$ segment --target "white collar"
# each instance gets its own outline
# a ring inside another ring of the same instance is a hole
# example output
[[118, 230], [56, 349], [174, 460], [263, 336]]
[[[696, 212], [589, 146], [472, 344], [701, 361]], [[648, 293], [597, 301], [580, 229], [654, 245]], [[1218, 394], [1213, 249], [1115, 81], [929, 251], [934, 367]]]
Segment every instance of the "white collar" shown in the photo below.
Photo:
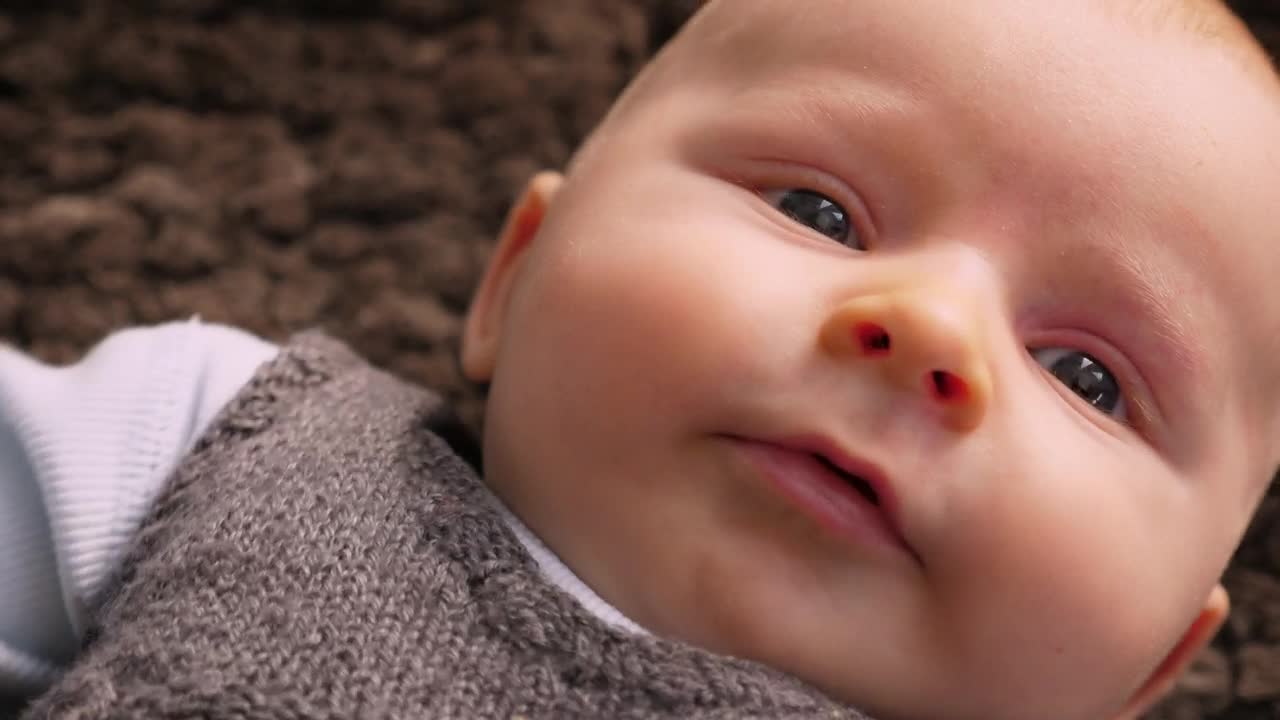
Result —
[[496, 507], [509, 527], [539, 566], [544, 576], [556, 586], [570, 595], [594, 616], [608, 624], [636, 634], [647, 636], [648, 632], [604, 600], [588, 586], [523, 523], [494, 493], [490, 492]]

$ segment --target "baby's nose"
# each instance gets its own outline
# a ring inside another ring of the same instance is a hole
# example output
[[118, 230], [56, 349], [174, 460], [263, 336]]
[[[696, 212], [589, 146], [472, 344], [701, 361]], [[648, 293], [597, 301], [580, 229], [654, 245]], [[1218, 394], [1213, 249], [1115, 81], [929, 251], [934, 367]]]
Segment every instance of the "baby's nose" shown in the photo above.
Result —
[[990, 402], [991, 390], [990, 372], [980, 345], [980, 325], [974, 304], [946, 293], [904, 287], [853, 298], [838, 306], [831, 314], [821, 330], [821, 345], [830, 353], [843, 360], [870, 364], [888, 380], [939, 409], [944, 422], [951, 430], [969, 432], [982, 422]]

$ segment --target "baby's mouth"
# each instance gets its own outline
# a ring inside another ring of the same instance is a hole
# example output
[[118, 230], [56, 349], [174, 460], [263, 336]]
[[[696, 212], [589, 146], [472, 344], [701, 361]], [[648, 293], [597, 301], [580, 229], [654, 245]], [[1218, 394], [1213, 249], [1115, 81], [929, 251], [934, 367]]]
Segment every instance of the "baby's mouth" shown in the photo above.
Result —
[[847, 472], [820, 453], [812, 453], [815, 459], [833, 473], [840, 477], [871, 504], [877, 507], [881, 507], [881, 501], [879, 495], [867, 480], [860, 476]]
[[807, 435], [767, 440], [728, 436], [757, 474], [778, 492], [782, 500], [797, 507], [838, 538], [858, 545], [891, 547], [910, 556], [915, 563], [923, 566], [923, 560], [907, 540], [899, 523], [899, 507], [890, 482], [881, 469], [852, 455], [832, 441], [821, 436]]

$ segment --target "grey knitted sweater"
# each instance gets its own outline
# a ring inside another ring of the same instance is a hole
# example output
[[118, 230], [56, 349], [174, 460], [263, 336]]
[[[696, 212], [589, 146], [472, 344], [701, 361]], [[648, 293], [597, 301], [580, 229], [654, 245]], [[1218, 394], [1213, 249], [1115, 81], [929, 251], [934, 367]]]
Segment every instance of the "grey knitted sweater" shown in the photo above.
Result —
[[607, 626], [547, 580], [504, 522], [466, 460], [464, 435], [436, 397], [370, 367], [336, 341], [309, 333], [294, 340], [230, 403], [180, 466], [149, 516], [100, 606], [79, 661], [25, 715], [32, 718], [239, 718], [838, 718], [867, 719], [795, 680], [759, 665]]

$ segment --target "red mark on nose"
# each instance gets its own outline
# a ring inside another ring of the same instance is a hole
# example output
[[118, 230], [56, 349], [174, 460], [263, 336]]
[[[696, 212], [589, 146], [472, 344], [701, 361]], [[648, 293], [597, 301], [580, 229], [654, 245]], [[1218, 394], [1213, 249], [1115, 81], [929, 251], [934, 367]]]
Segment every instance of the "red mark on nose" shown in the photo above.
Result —
[[936, 398], [943, 402], [962, 402], [969, 396], [969, 390], [967, 383], [962, 379], [954, 374], [944, 371], [932, 371], [929, 377], [929, 383]]
[[865, 355], [887, 355], [891, 349], [891, 339], [887, 331], [882, 327], [873, 323], [859, 323], [854, 330], [859, 346]]

